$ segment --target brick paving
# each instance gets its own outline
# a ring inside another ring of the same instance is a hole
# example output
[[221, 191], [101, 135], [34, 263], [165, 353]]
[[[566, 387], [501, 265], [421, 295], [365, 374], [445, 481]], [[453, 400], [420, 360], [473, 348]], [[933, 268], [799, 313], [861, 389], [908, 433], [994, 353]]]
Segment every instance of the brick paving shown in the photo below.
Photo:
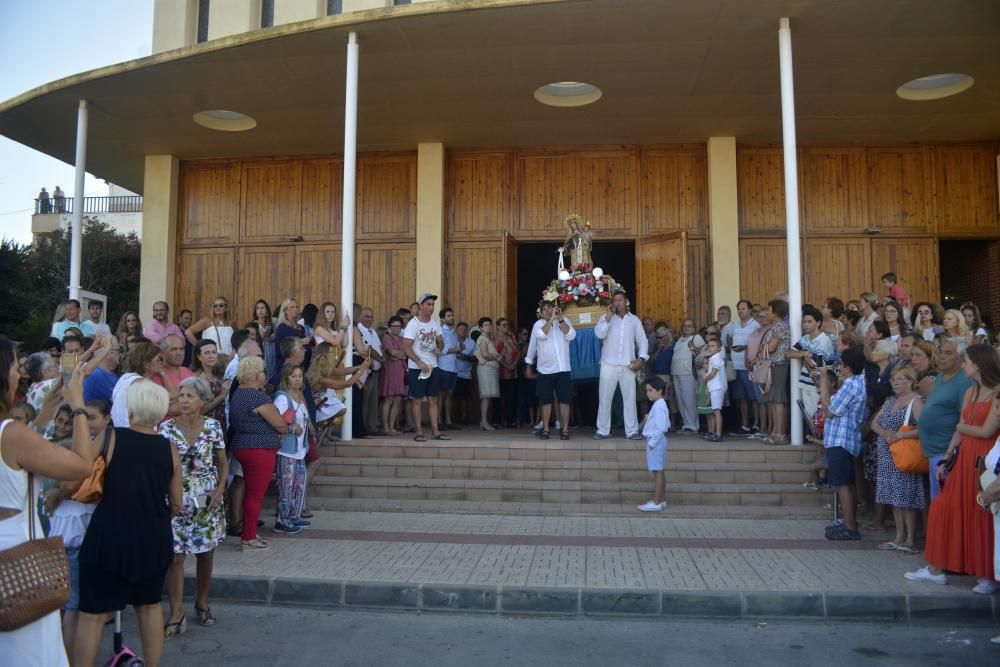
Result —
[[[823, 519], [630, 516], [547, 516], [443, 513], [344, 512], [317, 512], [313, 527], [294, 537], [278, 537], [263, 527], [261, 534], [271, 539], [272, 547], [266, 551], [243, 553], [236, 538], [228, 538], [215, 554], [216, 577], [344, 582], [380, 582], [416, 585], [530, 587], [562, 589], [681, 591], [852, 593], [906, 595], [965, 594], [975, 581], [967, 577], [953, 577], [947, 587], [905, 581], [903, 572], [923, 565], [923, 558], [875, 550], [881, 536], [870, 536], [861, 542], [833, 543], [823, 539]], [[193, 575], [194, 559], [188, 559], [189, 575]]]

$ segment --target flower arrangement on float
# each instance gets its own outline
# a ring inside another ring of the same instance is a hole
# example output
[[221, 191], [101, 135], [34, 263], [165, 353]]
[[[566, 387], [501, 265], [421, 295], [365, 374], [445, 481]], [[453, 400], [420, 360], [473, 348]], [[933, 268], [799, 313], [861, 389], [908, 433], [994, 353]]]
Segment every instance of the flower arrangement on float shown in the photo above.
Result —
[[568, 305], [587, 306], [608, 306], [611, 302], [613, 293], [622, 288], [610, 275], [604, 274], [600, 267], [595, 267], [592, 271], [588, 264], [580, 264], [569, 270], [563, 270], [542, 293], [543, 300], [554, 301], [564, 307]]

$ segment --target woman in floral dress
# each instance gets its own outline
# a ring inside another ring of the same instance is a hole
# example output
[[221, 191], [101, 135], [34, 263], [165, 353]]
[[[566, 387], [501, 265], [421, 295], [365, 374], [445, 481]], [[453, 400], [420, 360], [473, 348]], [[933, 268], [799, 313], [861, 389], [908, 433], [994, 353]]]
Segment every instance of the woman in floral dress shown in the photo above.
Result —
[[174, 539], [174, 557], [167, 576], [167, 588], [170, 610], [164, 630], [164, 639], [186, 632], [186, 618], [183, 612], [184, 561], [187, 554], [194, 554], [197, 559], [197, 581], [195, 608], [199, 623], [204, 626], [214, 625], [215, 621], [208, 604], [208, 592], [212, 573], [214, 550], [225, 536], [225, 514], [222, 504], [228, 468], [222, 425], [216, 420], [202, 415], [204, 403], [212, 399], [212, 392], [204, 378], [194, 376], [181, 381], [178, 391], [179, 415], [162, 423], [158, 431], [177, 449], [181, 462], [183, 490], [183, 504], [172, 520]]

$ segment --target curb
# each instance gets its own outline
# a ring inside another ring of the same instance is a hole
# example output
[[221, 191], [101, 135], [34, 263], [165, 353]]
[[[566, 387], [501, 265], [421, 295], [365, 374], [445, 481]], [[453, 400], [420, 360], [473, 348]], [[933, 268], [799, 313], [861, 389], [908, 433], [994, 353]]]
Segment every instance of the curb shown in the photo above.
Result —
[[[636, 590], [420, 584], [231, 576], [215, 576], [209, 589], [213, 600], [273, 605], [368, 610], [396, 610], [422, 612], [452, 612], [511, 616], [667, 618], [718, 618], [723, 619], [798, 618], [818, 619], [943, 622], [1000, 620], [1000, 596], [979, 596], [972, 594], [933, 594], [814, 592], [736, 592]], [[193, 595], [196, 583], [193, 576], [185, 576], [185, 596]]]

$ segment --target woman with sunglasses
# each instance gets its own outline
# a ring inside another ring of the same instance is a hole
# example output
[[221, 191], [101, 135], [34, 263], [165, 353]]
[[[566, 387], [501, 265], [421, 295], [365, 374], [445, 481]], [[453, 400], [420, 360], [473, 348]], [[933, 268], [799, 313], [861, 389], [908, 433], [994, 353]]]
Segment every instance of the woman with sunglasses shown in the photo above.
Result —
[[225, 297], [219, 296], [212, 300], [211, 314], [198, 320], [185, 331], [185, 336], [192, 345], [196, 345], [199, 339], [198, 334], [201, 333], [201, 338], [216, 341], [218, 353], [229, 359], [233, 353], [231, 340], [234, 329], [228, 311], [228, 302]]

